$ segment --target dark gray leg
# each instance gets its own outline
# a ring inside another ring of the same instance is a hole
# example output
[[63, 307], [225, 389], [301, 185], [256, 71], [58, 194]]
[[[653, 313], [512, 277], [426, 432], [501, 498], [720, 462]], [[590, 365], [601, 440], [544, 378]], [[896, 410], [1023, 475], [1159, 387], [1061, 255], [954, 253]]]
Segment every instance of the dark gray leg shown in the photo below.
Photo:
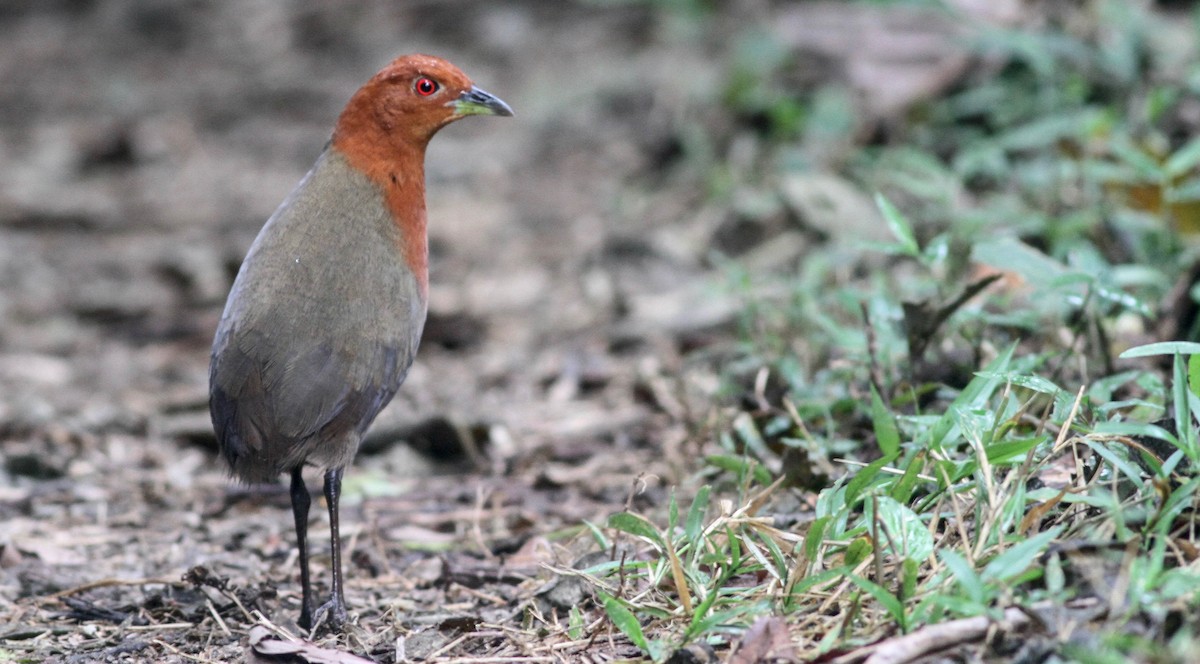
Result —
[[324, 493], [328, 506], [330, 521], [331, 539], [332, 595], [330, 601], [321, 607], [318, 612], [325, 615], [329, 625], [333, 630], [338, 630], [345, 624], [347, 617], [344, 595], [341, 559], [341, 545], [339, 531], [339, 501], [344, 468], [339, 467], [326, 471], [324, 482]]
[[300, 467], [292, 470], [290, 495], [293, 511], [298, 548], [302, 594], [302, 608], [298, 625], [305, 630], [311, 629], [314, 604], [309, 571], [309, 562], [307, 544], [307, 529], [308, 517], [311, 499], [303, 479]]

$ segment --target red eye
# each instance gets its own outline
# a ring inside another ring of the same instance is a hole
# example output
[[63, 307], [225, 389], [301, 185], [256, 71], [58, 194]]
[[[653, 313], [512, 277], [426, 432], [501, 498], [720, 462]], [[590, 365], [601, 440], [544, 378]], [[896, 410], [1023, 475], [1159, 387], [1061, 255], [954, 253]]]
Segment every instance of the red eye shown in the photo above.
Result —
[[439, 87], [435, 81], [427, 77], [422, 77], [417, 80], [414, 87], [417, 93], [422, 96], [427, 96], [431, 95], [437, 91]]

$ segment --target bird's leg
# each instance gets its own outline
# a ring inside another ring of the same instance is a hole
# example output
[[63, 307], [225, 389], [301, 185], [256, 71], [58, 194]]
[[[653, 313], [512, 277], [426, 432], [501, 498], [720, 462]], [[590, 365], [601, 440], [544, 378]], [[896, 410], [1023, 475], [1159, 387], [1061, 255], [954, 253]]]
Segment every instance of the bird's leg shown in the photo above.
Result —
[[321, 606], [317, 613], [325, 615], [331, 628], [335, 630], [340, 629], [347, 619], [345, 599], [344, 598], [338, 514], [342, 480], [344, 468], [338, 467], [326, 471], [324, 482], [324, 493], [329, 511], [331, 538], [331, 557], [332, 579], [331, 598], [329, 602]]
[[309, 572], [309, 562], [307, 546], [307, 529], [308, 517], [311, 499], [301, 473], [301, 467], [292, 471], [290, 494], [294, 517], [298, 548], [302, 594], [302, 608], [298, 625], [305, 630], [311, 629], [314, 604]]

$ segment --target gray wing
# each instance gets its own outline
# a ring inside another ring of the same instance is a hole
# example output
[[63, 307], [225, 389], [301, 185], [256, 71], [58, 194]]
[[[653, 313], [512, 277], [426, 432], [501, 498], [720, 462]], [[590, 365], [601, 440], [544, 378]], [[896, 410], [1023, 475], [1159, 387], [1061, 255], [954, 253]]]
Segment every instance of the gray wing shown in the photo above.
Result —
[[329, 343], [294, 338], [274, 340], [257, 331], [242, 333], [233, 328], [217, 339], [210, 374], [211, 385], [210, 406], [214, 427], [223, 453], [236, 474], [252, 482], [265, 480], [310, 460], [321, 465], [353, 455], [358, 439], [395, 393], [406, 375], [412, 352], [379, 344], [352, 354], [335, 350]]
[[261, 230], [236, 279], [215, 337], [210, 373], [210, 410], [221, 447], [235, 474], [249, 481], [268, 479], [307, 462], [327, 466], [345, 465], [354, 455], [359, 438], [400, 385], [415, 354], [425, 318], [424, 300], [415, 277], [396, 250], [403, 238], [386, 209], [380, 190], [335, 153], [327, 151]]

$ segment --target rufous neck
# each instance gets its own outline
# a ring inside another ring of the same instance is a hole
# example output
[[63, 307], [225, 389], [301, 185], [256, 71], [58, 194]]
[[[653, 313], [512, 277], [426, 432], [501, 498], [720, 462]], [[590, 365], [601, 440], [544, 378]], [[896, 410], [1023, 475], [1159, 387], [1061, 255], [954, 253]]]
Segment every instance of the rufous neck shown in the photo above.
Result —
[[404, 262], [414, 275], [422, 301], [426, 301], [428, 289], [428, 249], [424, 175], [425, 145], [410, 145], [362, 126], [343, 126], [345, 116], [339, 121], [332, 140], [332, 148], [344, 156], [351, 167], [363, 174], [381, 190], [390, 216], [399, 231], [399, 244], [397, 248]]

